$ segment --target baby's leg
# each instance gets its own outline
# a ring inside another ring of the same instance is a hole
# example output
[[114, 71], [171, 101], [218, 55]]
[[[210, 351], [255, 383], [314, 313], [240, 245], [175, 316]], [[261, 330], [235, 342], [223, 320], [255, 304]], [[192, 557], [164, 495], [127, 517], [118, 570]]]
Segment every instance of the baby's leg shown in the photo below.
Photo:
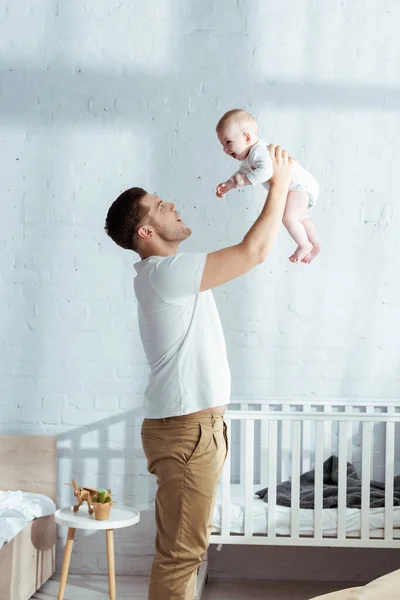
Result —
[[302, 263], [310, 263], [317, 255], [320, 251], [321, 246], [320, 245], [315, 225], [309, 217], [306, 217], [302, 222], [306, 230], [308, 238], [311, 243], [313, 247], [311, 252], [302, 259]]
[[296, 263], [300, 261], [312, 252], [312, 243], [309, 241], [306, 229], [302, 221], [307, 218], [308, 194], [302, 191], [292, 191], [288, 193], [285, 210], [283, 218], [283, 223], [290, 235], [298, 245], [298, 247], [293, 255], [288, 259]]

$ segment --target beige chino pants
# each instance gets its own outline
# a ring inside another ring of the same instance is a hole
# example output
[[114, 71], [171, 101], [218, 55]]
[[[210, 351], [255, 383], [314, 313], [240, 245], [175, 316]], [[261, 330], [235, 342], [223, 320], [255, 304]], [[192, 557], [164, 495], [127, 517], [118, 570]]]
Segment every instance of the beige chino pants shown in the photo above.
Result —
[[202, 413], [163, 419], [145, 419], [142, 425], [142, 443], [148, 465], [148, 471], [156, 476], [158, 486], [156, 496], [156, 529], [155, 556], [153, 561], [148, 596], [148, 600], [193, 600], [196, 575], [204, 554], [207, 549], [212, 528], [212, 516], [217, 486], [227, 453], [228, 443], [225, 423], [222, 415]]

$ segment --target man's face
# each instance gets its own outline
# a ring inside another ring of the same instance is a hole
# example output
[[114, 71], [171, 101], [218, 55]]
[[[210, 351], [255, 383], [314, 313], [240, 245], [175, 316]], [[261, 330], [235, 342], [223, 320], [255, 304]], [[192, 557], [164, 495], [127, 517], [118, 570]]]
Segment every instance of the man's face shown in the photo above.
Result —
[[146, 194], [141, 202], [145, 206], [149, 207], [148, 219], [150, 224], [155, 230], [159, 237], [168, 242], [181, 242], [188, 238], [191, 234], [191, 230], [183, 223], [177, 210], [174, 202], [165, 202], [158, 196], [150, 194]]
[[236, 160], [244, 160], [249, 152], [249, 145], [246, 141], [245, 134], [237, 124], [233, 123], [229, 124], [229, 123], [216, 133], [223, 147], [224, 152]]

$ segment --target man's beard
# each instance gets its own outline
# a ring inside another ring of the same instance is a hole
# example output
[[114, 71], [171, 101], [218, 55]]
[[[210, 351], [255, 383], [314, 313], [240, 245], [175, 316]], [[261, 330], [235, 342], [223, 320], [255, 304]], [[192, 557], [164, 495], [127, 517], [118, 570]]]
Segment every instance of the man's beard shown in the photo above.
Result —
[[185, 240], [190, 236], [192, 232], [186, 225], [184, 226], [178, 226], [174, 228], [164, 225], [160, 225], [154, 222], [155, 221], [150, 221], [151, 226], [154, 228], [160, 238], [166, 242], [176, 243], [177, 242], [181, 242]]

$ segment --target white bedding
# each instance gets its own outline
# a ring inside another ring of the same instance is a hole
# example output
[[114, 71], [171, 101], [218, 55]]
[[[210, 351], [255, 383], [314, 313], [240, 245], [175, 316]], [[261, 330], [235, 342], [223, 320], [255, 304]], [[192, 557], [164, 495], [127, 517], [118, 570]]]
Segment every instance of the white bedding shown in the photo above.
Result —
[[[230, 488], [230, 533], [244, 534], [244, 487], [238, 484], [232, 484]], [[252, 504], [253, 526], [253, 534], [267, 534], [268, 526], [268, 504], [255, 495]], [[291, 518], [291, 508], [276, 505], [275, 517], [276, 523], [276, 535], [290, 536]], [[308, 509], [299, 509], [299, 529], [300, 535], [314, 535], [314, 510]], [[323, 509], [322, 528], [325, 535], [336, 535], [338, 509]], [[346, 533], [357, 535], [361, 528], [361, 511], [357, 509], [346, 508]], [[384, 526], [384, 508], [370, 509], [370, 530], [382, 530]], [[221, 526], [221, 490], [219, 489], [217, 495], [213, 516], [213, 533], [219, 533]], [[395, 529], [400, 527], [400, 507], [394, 507], [393, 512], [393, 521]], [[258, 490], [260, 486], [255, 486], [254, 492]]]
[[44, 495], [18, 491], [0, 491], [0, 549], [6, 541], [7, 542], [14, 538], [27, 524], [36, 518], [47, 516], [55, 513], [56, 509], [55, 503], [48, 497]]

